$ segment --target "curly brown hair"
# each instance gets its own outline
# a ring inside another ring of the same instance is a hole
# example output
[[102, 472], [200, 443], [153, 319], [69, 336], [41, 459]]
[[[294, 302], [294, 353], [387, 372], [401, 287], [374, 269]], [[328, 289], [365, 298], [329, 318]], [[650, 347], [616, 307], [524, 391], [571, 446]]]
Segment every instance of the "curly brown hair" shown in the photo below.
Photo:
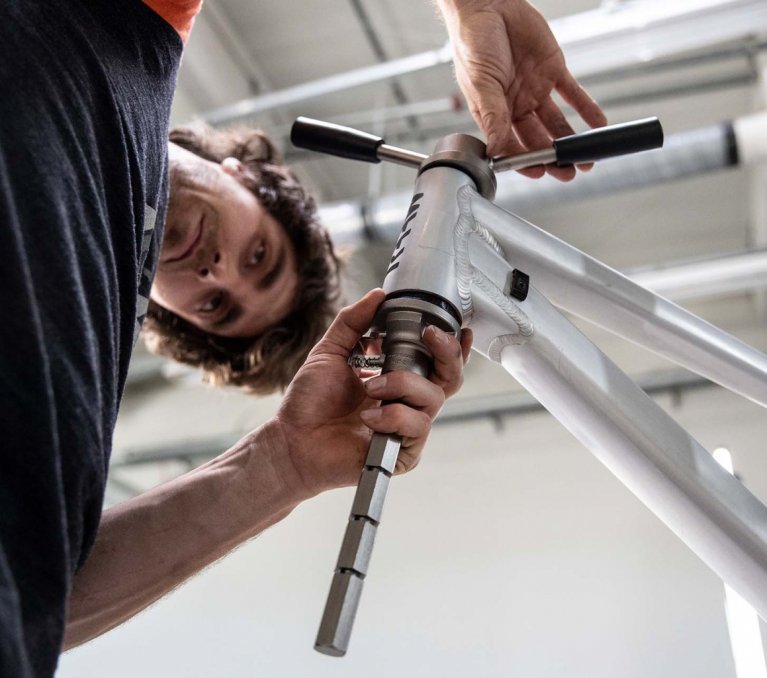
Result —
[[298, 292], [292, 310], [283, 320], [256, 336], [248, 338], [223, 337], [204, 331], [151, 300], [142, 331], [146, 346], [153, 352], [201, 369], [207, 382], [217, 386], [236, 385], [251, 393], [266, 394], [286, 387], [305, 359], [310, 349], [323, 334], [338, 309], [340, 297], [339, 262], [327, 232], [318, 222], [315, 203], [282, 160], [274, 145], [261, 130], [249, 128], [217, 130], [201, 124], [171, 129], [170, 141], [203, 158], [218, 163], [230, 156], [240, 160], [253, 176], [244, 182], [265, 208], [284, 228], [295, 249], [299, 280]]

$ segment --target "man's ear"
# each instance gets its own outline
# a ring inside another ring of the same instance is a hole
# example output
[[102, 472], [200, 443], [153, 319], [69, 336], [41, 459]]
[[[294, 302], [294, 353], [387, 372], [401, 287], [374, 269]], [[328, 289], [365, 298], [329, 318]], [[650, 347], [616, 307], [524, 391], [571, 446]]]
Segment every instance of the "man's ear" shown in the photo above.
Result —
[[255, 180], [255, 176], [253, 174], [239, 159], [232, 157], [228, 157], [221, 161], [221, 166], [224, 172], [241, 181], [246, 179], [251, 180]]

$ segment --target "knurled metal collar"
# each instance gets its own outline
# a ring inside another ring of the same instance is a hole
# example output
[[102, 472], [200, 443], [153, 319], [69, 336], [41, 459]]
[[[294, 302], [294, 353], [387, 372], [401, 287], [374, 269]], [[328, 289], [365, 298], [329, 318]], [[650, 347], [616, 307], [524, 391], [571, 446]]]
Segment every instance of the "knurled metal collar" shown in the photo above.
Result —
[[486, 145], [479, 139], [470, 135], [457, 133], [442, 138], [435, 147], [434, 153], [425, 160], [419, 170], [419, 175], [428, 169], [439, 166], [445, 166], [455, 168], [469, 175], [476, 184], [478, 192], [488, 200], [492, 200], [495, 196], [497, 184], [495, 175], [486, 156]]
[[419, 298], [405, 296], [388, 299], [379, 307], [371, 327], [372, 332], [386, 332], [386, 319], [390, 313], [400, 311], [411, 311], [423, 314], [424, 325], [429, 324], [437, 325], [441, 329], [447, 332], [457, 332], [460, 328], [460, 322], [450, 313], [438, 305]]

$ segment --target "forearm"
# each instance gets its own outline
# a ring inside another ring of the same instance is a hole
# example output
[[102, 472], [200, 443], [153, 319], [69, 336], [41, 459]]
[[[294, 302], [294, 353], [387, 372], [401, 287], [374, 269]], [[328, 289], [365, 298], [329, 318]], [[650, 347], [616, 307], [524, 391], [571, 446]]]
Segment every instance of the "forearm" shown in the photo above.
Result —
[[266, 425], [208, 464], [105, 512], [93, 550], [74, 582], [65, 640], [65, 648], [78, 645], [120, 624], [158, 599], [194, 574], [287, 515], [301, 499], [294, 484], [290, 482], [291, 466], [283, 456], [284, 446], [274, 428]]

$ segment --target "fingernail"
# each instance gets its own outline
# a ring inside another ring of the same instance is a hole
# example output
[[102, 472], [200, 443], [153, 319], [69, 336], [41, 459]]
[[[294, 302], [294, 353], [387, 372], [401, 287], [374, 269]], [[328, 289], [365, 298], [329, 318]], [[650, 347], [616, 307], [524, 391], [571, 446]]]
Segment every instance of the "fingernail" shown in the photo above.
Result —
[[372, 378], [364, 382], [364, 387], [368, 393], [373, 394], [381, 392], [384, 389], [387, 379], [384, 375]]
[[449, 335], [436, 326], [430, 325], [428, 329], [430, 329], [435, 337], [440, 343], [447, 344], [449, 341]]
[[372, 422], [381, 418], [382, 412], [381, 408], [372, 408], [370, 409], [364, 410], [359, 414], [363, 420], [367, 422]]

